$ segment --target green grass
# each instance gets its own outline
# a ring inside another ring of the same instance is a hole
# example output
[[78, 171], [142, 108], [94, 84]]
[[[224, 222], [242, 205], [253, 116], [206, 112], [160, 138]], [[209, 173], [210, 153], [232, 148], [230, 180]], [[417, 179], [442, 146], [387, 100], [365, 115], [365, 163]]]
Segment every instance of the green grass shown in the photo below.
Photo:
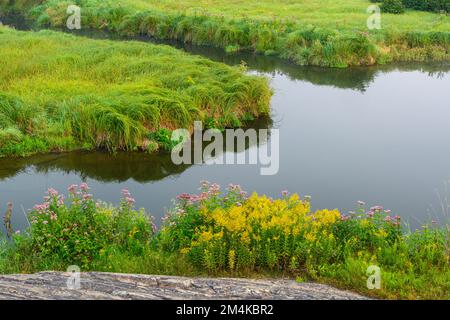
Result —
[[[450, 299], [449, 226], [437, 226], [432, 224], [414, 232], [403, 232], [398, 219], [376, 206], [367, 212], [361, 204], [355, 213], [349, 216], [342, 215], [336, 210], [319, 210], [313, 213], [308, 199], [301, 199], [296, 195], [284, 195], [280, 200], [254, 194], [248, 198], [238, 186], [230, 186], [224, 194], [215, 186], [204, 181], [200, 195], [180, 195], [164, 221], [162, 228], [158, 231], [144, 209], [134, 210], [134, 200], [126, 189], [122, 191], [123, 196], [118, 207], [93, 200], [87, 185], [69, 186], [69, 195], [64, 199], [54, 189], [49, 189], [47, 199], [29, 213], [31, 227], [19, 234], [9, 234], [13, 240], [0, 242], [0, 273], [31, 273], [47, 270], [65, 270], [70, 265], [79, 265], [82, 271], [103, 271], [125, 273], [195, 276], [246, 277], [256, 278], [277, 277], [323, 282], [371, 296], [392, 299]], [[367, 269], [371, 264], [381, 268], [381, 289], [367, 289]]]
[[0, 156], [16, 155], [21, 156], [38, 152], [65, 151], [77, 149], [140, 150], [154, 149], [152, 138], [164, 135], [176, 128], [191, 128], [193, 121], [213, 118], [220, 127], [241, 125], [240, 119], [268, 114], [271, 91], [265, 78], [246, 75], [244, 67], [231, 67], [196, 56], [190, 55], [169, 47], [135, 42], [116, 42], [104, 40], [92, 40], [52, 31], [30, 32], [20, 32], [1, 26], [0, 31], [0, 132]]
[[[449, 15], [409, 10], [403, 15], [382, 14], [382, 30], [368, 30], [366, 23], [368, 16], [366, 9], [371, 3], [365, 0], [330, 0], [250, 1], [227, 1], [223, 0], [197, 1], [192, 0], [184, 1], [167, 0], [163, 1], [139, 0], [106, 1], [90, 0], [80, 0], [75, 2], [82, 7], [82, 24], [83, 28], [104, 29], [126, 36], [146, 35], [160, 39], [175, 39], [201, 45], [208, 45], [222, 48], [229, 52], [235, 52], [241, 50], [250, 50], [269, 55], [276, 55], [302, 65], [312, 65], [334, 67], [381, 64], [394, 61], [450, 61], [450, 19]], [[64, 27], [67, 18], [66, 9], [71, 2], [64, 0], [47, 0], [41, 5], [32, 10], [30, 16], [38, 26]]]

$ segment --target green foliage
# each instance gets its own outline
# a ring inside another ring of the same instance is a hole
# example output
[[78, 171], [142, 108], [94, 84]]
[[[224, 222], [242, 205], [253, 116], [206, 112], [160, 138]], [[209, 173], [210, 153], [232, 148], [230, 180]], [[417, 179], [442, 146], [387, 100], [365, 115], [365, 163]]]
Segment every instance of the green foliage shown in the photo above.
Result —
[[401, 0], [383, 0], [381, 7], [382, 12], [388, 13], [399, 14], [404, 13], [405, 9], [403, 4]]
[[[123, 43], [110, 41], [92, 40], [49, 31], [33, 33], [20, 32], [2, 27], [0, 31], [0, 60], [5, 62], [0, 70], [0, 119], [0, 156], [11, 155], [25, 155], [41, 152], [71, 150], [88, 146], [99, 149], [116, 150], [148, 150], [148, 133], [160, 130], [159, 134], [175, 128], [191, 128], [194, 121], [206, 118], [225, 119], [224, 125], [232, 127], [239, 123], [234, 120], [248, 113], [256, 117], [268, 113], [271, 94], [267, 80], [261, 77], [246, 75], [241, 68], [235, 68], [183, 53], [170, 47], [134, 42]], [[162, 135], [157, 137], [166, 149], [170, 149], [170, 142]]]
[[172, 131], [164, 128], [163, 128], [153, 132], [149, 133], [149, 139], [156, 141], [161, 148], [166, 151], [170, 151], [179, 143], [176, 141], [172, 141]]
[[[405, 13], [401, 18], [389, 15], [383, 16], [383, 30], [367, 31], [367, 2], [358, 0], [337, 1], [333, 0], [322, 0], [319, 5], [315, 1], [298, 0], [280, 4], [272, 1], [260, 0], [233, 1], [217, 0], [212, 7], [190, 0], [174, 3], [170, 1], [157, 2], [144, 0], [137, 2], [127, 0], [119, 4], [110, 1], [80, 0], [80, 4], [83, 8], [82, 23], [86, 28], [105, 29], [116, 34], [127, 36], [147, 36], [159, 39], [177, 40], [189, 43], [219, 47], [230, 53], [242, 50], [251, 50], [262, 54], [275, 55], [289, 59], [300, 65], [314, 65], [330, 67], [342, 67], [401, 61], [449, 60], [449, 43], [444, 41], [422, 47], [411, 48], [405, 45], [407, 33], [441, 33], [443, 39], [449, 34], [450, 20], [447, 16], [428, 13]], [[38, 24], [60, 28], [64, 27], [67, 16], [65, 2], [61, 0], [49, 0], [32, 11], [32, 17]], [[383, 7], [390, 12], [398, 13], [402, 11], [402, 0], [387, 0]]]
[[[31, 226], [26, 232], [14, 235], [11, 242], [0, 241], [0, 273], [35, 272], [45, 270], [65, 270], [70, 265], [77, 264], [84, 270], [156, 274], [244, 276], [252, 275], [289, 276], [299, 281], [318, 280], [384, 298], [433, 299], [449, 299], [449, 227], [432, 225], [411, 233], [402, 232], [399, 218], [391, 216], [389, 211], [377, 206], [368, 211], [360, 204], [357, 211], [345, 217], [336, 210], [311, 211], [309, 199], [283, 193], [283, 198], [274, 199], [254, 194], [249, 197], [236, 185], [230, 185], [224, 195], [220, 191], [220, 186], [203, 181], [200, 195], [181, 194], [165, 220], [162, 229], [157, 233], [150, 217], [142, 210], [133, 210], [134, 200], [127, 190], [123, 190], [123, 196], [118, 207], [92, 200], [87, 184], [69, 186], [69, 199], [65, 199], [55, 190], [49, 189], [43, 204], [36, 205], [29, 215]], [[367, 291], [367, 269], [371, 264], [381, 267], [382, 290]]]
[[443, 11], [446, 12], [450, 12], [450, 0], [402, 0], [403, 3], [406, 8], [410, 8], [412, 9], [426, 11], [439, 12]]
[[32, 226], [25, 236], [17, 235], [15, 239], [19, 251], [23, 250], [39, 261], [57, 261], [64, 265], [76, 264], [85, 267], [90, 266], [94, 260], [100, 257], [108, 250], [116, 250], [134, 255], [142, 254], [148, 247], [154, 231], [154, 226], [144, 210], [137, 211], [133, 209], [134, 200], [125, 189], [124, 196], [119, 207], [113, 207], [93, 200], [92, 195], [88, 194], [88, 188], [87, 184], [82, 184], [79, 189], [74, 185], [69, 188], [69, 200], [65, 200], [63, 195], [59, 195], [56, 190], [50, 189], [44, 203], [35, 206], [29, 215], [29, 219]]
[[[366, 293], [367, 267], [373, 265], [381, 267], [383, 288], [375, 294], [385, 297], [419, 298], [434, 297], [448, 298], [449, 283], [446, 279], [450, 273], [448, 243], [449, 235], [447, 227], [430, 226], [412, 233], [403, 234], [400, 224], [400, 218], [391, 216], [389, 211], [377, 206], [367, 211], [361, 204], [356, 212], [348, 216], [341, 215], [337, 210], [319, 210], [311, 213], [309, 199], [302, 200], [295, 195], [276, 200], [254, 194], [248, 199], [238, 186], [231, 186], [226, 194], [221, 195], [217, 186], [204, 185], [201, 195], [181, 195], [175, 209], [170, 212], [159, 235], [159, 242], [165, 250], [182, 253], [194, 266], [213, 274], [227, 271], [231, 273], [249, 273], [270, 270], [302, 277], [306, 274], [309, 278], [327, 281], [354, 288]], [[409, 282], [414, 279], [414, 286]]]

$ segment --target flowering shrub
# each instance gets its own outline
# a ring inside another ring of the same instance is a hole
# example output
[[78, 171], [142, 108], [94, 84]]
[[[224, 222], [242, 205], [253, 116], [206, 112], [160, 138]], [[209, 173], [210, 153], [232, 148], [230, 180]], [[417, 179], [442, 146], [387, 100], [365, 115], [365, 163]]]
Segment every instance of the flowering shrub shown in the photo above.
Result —
[[344, 260], [349, 254], [356, 254], [360, 251], [371, 252], [377, 248], [395, 243], [401, 235], [399, 217], [392, 217], [380, 207], [374, 207], [366, 214], [362, 205], [354, 212], [347, 216], [342, 215], [338, 210], [319, 210], [312, 213], [309, 197], [302, 199], [296, 194], [290, 195], [285, 191], [282, 198], [275, 200], [255, 193], [248, 198], [239, 186], [230, 185], [226, 193], [221, 195], [219, 186], [203, 182], [200, 195], [191, 195], [185, 194], [178, 197], [178, 203], [166, 218], [161, 234], [162, 243], [170, 250], [177, 250], [186, 255], [195, 265], [212, 270], [228, 270], [265, 268], [296, 271], [308, 264], [334, 263]]
[[67, 200], [54, 189], [49, 189], [43, 203], [35, 206], [29, 215], [31, 226], [28, 239], [32, 252], [43, 258], [49, 257], [53, 258], [57, 257], [62, 261], [69, 263], [74, 263], [86, 266], [96, 257], [113, 247], [135, 254], [139, 254], [149, 242], [155, 230], [154, 224], [143, 210], [137, 211], [133, 209], [134, 201], [128, 190], [122, 190], [123, 197], [119, 206], [115, 207], [99, 202], [95, 202], [87, 184], [83, 183], [79, 186], [71, 185], [68, 190], [69, 196]]
[[[384, 298], [450, 298], [450, 274], [449, 261], [450, 227], [434, 223], [412, 233], [401, 232], [400, 219], [378, 205], [366, 210], [364, 202], [359, 201], [356, 211], [343, 215], [337, 210], [311, 210], [310, 197], [301, 198], [284, 190], [279, 200], [255, 194], [249, 196], [237, 185], [229, 185], [226, 191], [222, 192], [220, 186], [204, 181], [199, 194], [181, 194], [164, 220], [162, 229], [157, 233], [153, 223], [143, 210], [134, 210], [134, 200], [128, 190], [123, 190], [120, 205], [115, 207], [94, 200], [87, 184], [69, 186], [68, 200], [53, 189], [49, 189], [43, 203], [35, 206], [30, 213], [31, 226], [26, 233], [12, 235], [13, 241], [0, 243], [0, 273], [34, 272], [51, 269], [61, 270], [72, 264], [78, 264], [83, 270], [174, 275], [222, 274], [243, 275], [272, 271], [274, 275], [287, 274], [328, 282], [367, 293], [367, 269], [371, 264], [381, 268], [382, 290], [371, 293]], [[8, 225], [13, 208], [10, 203], [4, 223]], [[8, 233], [13, 234], [11, 225]]]

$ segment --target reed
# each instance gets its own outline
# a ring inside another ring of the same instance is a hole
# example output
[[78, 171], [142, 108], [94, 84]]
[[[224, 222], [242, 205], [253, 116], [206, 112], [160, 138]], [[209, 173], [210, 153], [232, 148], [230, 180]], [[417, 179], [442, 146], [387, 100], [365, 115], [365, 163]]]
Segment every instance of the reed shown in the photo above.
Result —
[[169, 47], [135, 42], [118, 42], [89, 39], [51, 31], [32, 32], [21, 32], [3, 27], [0, 31], [0, 110], [0, 155], [26, 155], [39, 152], [105, 148], [112, 151], [146, 149], [151, 144], [152, 133], [162, 129], [190, 128], [195, 120], [214, 119], [221, 127], [240, 126], [242, 119], [268, 114], [271, 94], [267, 79], [261, 77], [246, 75], [244, 67], [231, 67], [196, 56], [190, 55]]
[[[235, 1], [215, 0], [200, 4], [196, 1], [172, 1], [130, 0], [114, 1], [80, 0], [75, 2], [82, 7], [82, 24], [84, 28], [103, 29], [125, 36], [145, 35], [159, 39], [174, 39], [199, 45], [208, 45], [222, 48], [229, 52], [249, 50], [268, 55], [276, 55], [290, 60], [300, 65], [313, 65], [329, 67], [342, 67], [379, 64], [395, 61], [450, 61], [450, 18], [444, 14], [408, 10], [405, 14], [399, 15], [382, 13], [382, 30], [368, 30], [366, 22], [369, 15], [366, 11], [371, 1], [352, 0], [348, 1], [309, 1], [299, 0], [286, 2], [260, 1]], [[63, 0], [47, 0], [30, 11], [30, 17], [41, 27], [64, 27], [67, 17], [66, 8], [72, 2]], [[412, 38], [420, 41], [411, 41]]]

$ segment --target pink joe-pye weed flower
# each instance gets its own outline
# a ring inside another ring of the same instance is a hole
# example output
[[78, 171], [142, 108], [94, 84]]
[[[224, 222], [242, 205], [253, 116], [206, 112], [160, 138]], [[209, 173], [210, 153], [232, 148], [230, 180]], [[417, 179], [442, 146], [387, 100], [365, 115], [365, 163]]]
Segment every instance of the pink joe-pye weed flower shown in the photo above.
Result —
[[68, 191], [71, 195], [75, 195], [77, 191], [78, 187], [78, 185], [74, 184], [73, 184], [68, 187]]
[[83, 183], [81, 184], [80, 185], [80, 190], [83, 192], [88, 192], [86, 191], [90, 190], [90, 188], [87, 183]]
[[83, 196], [83, 200], [86, 201], [88, 201], [92, 199], [93, 197], [93, 195], [91, 194], [84, 194]]
[[50, 197], [54, 197], [58, 196], [58, 191], [53, 188], [49, 188], [47, 191], [47, 192]]
[[127, 189], [122, 189], [121, 192], [122, 196], [126, 198], [126, 197], [130, 197], [131, 195], [130, 191]]
[[129, 206], [133, 206], [135, 202], [136, 202], [134, 198], [130, 197], [126, 197], [125, 200]]

